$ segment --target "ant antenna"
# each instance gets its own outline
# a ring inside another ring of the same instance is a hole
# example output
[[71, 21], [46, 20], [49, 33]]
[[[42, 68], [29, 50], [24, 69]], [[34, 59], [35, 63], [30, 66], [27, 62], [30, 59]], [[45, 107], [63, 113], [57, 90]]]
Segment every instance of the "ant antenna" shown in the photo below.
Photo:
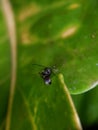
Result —
[[46, 67], [46, 66], [38, 64], [31, 64], [34, 65], [42, 67]]

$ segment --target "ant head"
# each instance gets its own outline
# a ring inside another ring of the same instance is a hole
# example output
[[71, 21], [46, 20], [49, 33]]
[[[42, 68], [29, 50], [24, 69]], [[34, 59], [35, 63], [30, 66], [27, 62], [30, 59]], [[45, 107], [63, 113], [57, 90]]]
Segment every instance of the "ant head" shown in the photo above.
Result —
[[50, 75], [52, 72], [51, 68], [47, 67], [46, 67], [43, 72], [45, 73], [43, 74]]

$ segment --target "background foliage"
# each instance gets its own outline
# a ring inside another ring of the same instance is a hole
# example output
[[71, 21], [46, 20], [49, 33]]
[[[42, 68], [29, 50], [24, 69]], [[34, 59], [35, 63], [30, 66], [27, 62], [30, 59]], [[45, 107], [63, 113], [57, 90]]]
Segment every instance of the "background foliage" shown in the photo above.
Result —
[[[17, 54], [17, 58], [15, 59], [17, 66], [16, 74], [17, 74], [15, 89], [12, 107], [11, 114], [11, 123], [10, 128], [16, 130], [28, 129], [49, 130], [56, 129], [60, 130], [71, 129], [79, 129], [79, 126], [74, 121], [74, 119], [77, 123], [75, 116], [72, 119], [72, 115], [74, 115], [74, 106], [72, 106], [67, 93], [64, 89], [64, 84], [62, 84], [61, 79], [56, 76], [52, 77], [52, 85], [48, 87], [44, 85], [43, 81], [38, 74], [43, 68], [31, 65], [35, 63], [40, 64], [46, 66], [51, 66], [55, 65], [59, 71], [59, 72], [63, 74], [65, 83], [67, 86], [70, 93], [75, 95], [72, 96], [80, 118], [84, 127], [89, 126], [98, 123], [98, 114], [97, 116], [98, 104], [97, 102], [98, 96], [97, 86], [98, 82], [98, 36], [98, 23], [97, 25], [98, 17], [97, 18], [98, 10], [98, 0], [69, 0], [62, 0], [60, 1], [56, 0], [52, 1], [48, 0], [47, 1], [41, 0], [16, 0], [11, 0], [10, 3], [12, 7], [12, 11], [14, 15], [14, 21], [16, 26], [17, 46], [16, 50]], [[8, 21], [5, 20], [3, 8], [0, 12], [0, 55], [1, 59], [0, 66], [0, 103], [0, 123], [1, 125], [0, 130], [4, 129], [6, 121], [6, 115], [8, 111], [9, 100], [10, 96], [10, 89], [12, 66], [12, 49], [11, 47], [9, 33], [7, 29], [7, 25]], [[90, 89], [95, 88], [92, 90]]]

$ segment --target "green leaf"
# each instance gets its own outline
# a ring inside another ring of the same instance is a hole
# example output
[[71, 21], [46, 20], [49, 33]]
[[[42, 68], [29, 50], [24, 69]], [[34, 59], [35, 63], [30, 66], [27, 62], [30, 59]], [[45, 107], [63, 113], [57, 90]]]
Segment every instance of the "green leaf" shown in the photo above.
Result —
[[[55, 81], [54, 85], [48, 86], [42, 85], [38, 83], [40, 85], [30, 85], [26, 82], [24, 85], [20, 83], [17, 87], [16, 89], [15, 96], [13, 104], [12, 116], [11, 121], [11, 129], [18, 130], [22, 130], [26, 129], [33, 130], [39, 129], [37, 130], [55, 130], [53, 129], [60, 130], [68, 129], [75, 130], [80, 130], [82, 129], [80, 123], [75, 109], [73, 103], [66, 86], [65, 87], [63, 76], [61, 75], [59, 75], [59, 80], [58, 77], [55, 77], [54, 81]], [[24, 75], [20, 75], [23, 77], [24, 77]], [[29, 83], [31, 82], [29, 79]], [[56, 88], [54, 86], [55, 84]], [[18, 126], [17, 124], [18, 121]]]
[[[14, 24], [14, 19], [12, 10], [9, 2], [8, 0], [6, 4], [6, 1], [2, 1], [3, 11], [7, 25], [8, 29], [8, 34], [10, 41], [8, 45], [10, 47], [8, 51], [3, 51], [2, 54], [5, 52], [9, 57], [8, 62], [5, 62], [2, 64], [6, 65], [6, 63], [9, 63], [9, 68], [8, 74], [12, 73], [11, 74], [11, 78], [10, 75], [8, 81], [11, 81], [10, 82], [5, 90], [10, 90], [5, 93], [4, 94], [8, 95], [7, 105], [3, 104], [2, 103], [1, 112], [2, 112], [4, 107], [5, 110], [4, 115], [0, 117], [1, 121], [1, 127], [0, 129], [5, 129], [7, 130], [14, 129], [20, 130], [25, 129], [29, 129], [33, 130], [40, 129], [44, 130], [49, 129], [62, 129], [60, 130], [67, 129], [78, 130], [82, 130], [80, 122], [77, 114], [70, 96], [66, 86], [65, 86], [63, 77], [61, 74], [58, 79], [55, 75], [52, 85], [50, 86], [52, 87], [47, 87], [43, 84], [42, 80], [39, 74], [39, 76], [32, 77], [32, 71], [31, 73], [32, 67], [32, 58], [30, 54], [32, 52], [27, 46], [23, 46], [19, 45], [18, 48], [18, 60], [17, 62], [16, 53], [16, 40]], [[17, 68], [17, 80], [16, 79], [16, 66]], [[24, 61], [23, 55], [24, 55], [26, 59]], [[18, 68], [16, 65], [16, 63], [18, 63]], [[2, 89], [1, 92], [3, 95], [3, 91]], [[24, 49], [28, 49], [25, 52]], [[15, 81], [17, 81], [16, 84], [15, 85]], [[3, 20], [2, 16], [2, 12], [1, 17]], [[27, 51], [29, 52], [27, 55]], [[11, 57], [10, 55], [9, 53], [11, 53]], [[1, 84], [4, 85], [5, 87], [5, 84]], [[22, 54], [21, 52], [22, 49]], [[6, 69], [5, 72], [7, 71]], [[16, 85], [16, 90], [15, 88]]]
[[[19, 50], [21, 51], [20, 58], [19, 57], [20, 64], [26, 64], [26, 61], [20, 60], [26, 58], [28, 62], [32, 64], [34, 63], [41, 64], [47, 66], [57, 65], [59, 69], [61, 66], [60, 72], [64, 74], [65, 80], [66, 83], [71, 94], [76, 94], [83, 93], [95, 87], [98, 83], [98, 48], [98, 26], [97, 22], [98, 18], [97, 19], [98, 7], [98, 1], [97, 0], [93, 1], [92, 0], [88, 1], [76, 1], [70, 0], [72, 1], [54, 1], [52, 2], [48, 1], [44, 3], [44, 1], [25, 1], [25, 3], [20, 4], [19, 8], [14, 8], [15, 9], [16, 18], [17, 22], [17, 27], [20, 44]], [[13, 1], [13, 8], [17, 3], [18, 5], [18, 0], [17, 2]]]

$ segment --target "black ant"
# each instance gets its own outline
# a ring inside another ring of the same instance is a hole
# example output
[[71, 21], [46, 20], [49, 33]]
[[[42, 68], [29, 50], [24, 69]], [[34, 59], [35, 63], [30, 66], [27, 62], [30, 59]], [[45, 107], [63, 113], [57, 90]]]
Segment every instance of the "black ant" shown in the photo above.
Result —
[[52, 74], [55, 75], [55, 73], [59, 70], [55, 69], [55, 66], [51, 67], [46, 67], [42, 65], [36, 64], [32, 64], [38, 66], [45, 68], [40, 72], [39, 73], [40, 75], [46, 85], [50, 85], [52, 83], [51, 76]]

